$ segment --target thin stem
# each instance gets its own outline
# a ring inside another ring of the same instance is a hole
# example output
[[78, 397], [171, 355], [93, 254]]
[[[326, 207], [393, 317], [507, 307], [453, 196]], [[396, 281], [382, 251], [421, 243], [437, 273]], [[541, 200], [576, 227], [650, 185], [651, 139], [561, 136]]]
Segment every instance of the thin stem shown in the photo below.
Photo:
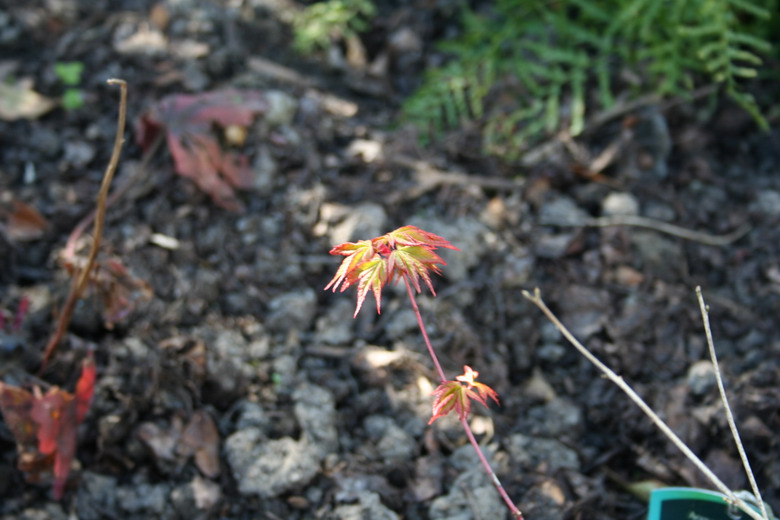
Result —
[[547, 306], [542, 299], [538, 287], [533, 294], [523, 290], [521, 294], [539, 308], [572, 345], [625, 393], [651, 420], [672, 442], [715, 486], [723, 494], [741, 510], [755, 520], [766, 520], [746, 503], [735, 495], [692, 451], [663, 421], [647, 403], [618, 375], [603, 363], [584, 346], [580, 343]]
[[439, 361], [436, 353], [430, 341], [418, 306], [410, 283], [406, 277], [404, 277], [404, 281], [411, 304], [417, 319], [417, 322], [420, 329], [429, 354], [434, 364], [440, 379], [440, 382], [444, 383], [447, 379]]
[[120, 100], [116, 134], [111, 157], [105, 172], [97, 200], [97, 206], [93, 237], [93, 241], [86, 265], [72, 283], [68, 296], [59, 317], [56, 329], [45, 348], [39, 372], [43, 372], [47, 364], [57, 347], [70, 322], [71, 316], [76, 303], [81, 296], [86, 286], [97, 255], [102, 237], [108, 191], [119, 161], [122, 146], [124, 142], [124, 132], [126, 117], [127, 95], [127, 85], [125, 81], [120, 79], [109, 79], [107, 83], [120, 86]]
[[[485, 471], [489, 477], [513, 516], [519, 520], [523, 520], [523, 515], [508, 495], [500, 481], [490, 465], [472, 431], [466, 417], [460, 418], [461, 424]], [[441, 366], [435, 351], [430, 341], [418, 306], [411, 286], [407, 278], [404, 277], [405, 286], [420, 329], [430, 356], [432, 359], [442, 383], [446, 382], [447, 379]]]
[[494, 486], [497, 490], [514, 517], [519, 520], [523, 520], [524, 518], [520, 510], [515, 505], [508, 495], [500, 481], [490, 465], [475, 437], [470, 427], [466, 418], [461, 418], [460, 421], [483, 467], [483, 468], [490, 478]]
[[748, 459], [735, 422], [734, 417], [725, 392], [725, 389], [715, 350], [709, 319], [708, 308], [705, 304], [702, 294], [701, 287], [697, 286], [695, 289], [704, 325], [706, 338], [711, 359], [714, 369], [721, 399], [724, 407], [727, 420], [730, 429], [750, 484], [752, 491], [758, 502], [761, 510], [762, 515], [765, 520], [769, 519], [767, 511]]

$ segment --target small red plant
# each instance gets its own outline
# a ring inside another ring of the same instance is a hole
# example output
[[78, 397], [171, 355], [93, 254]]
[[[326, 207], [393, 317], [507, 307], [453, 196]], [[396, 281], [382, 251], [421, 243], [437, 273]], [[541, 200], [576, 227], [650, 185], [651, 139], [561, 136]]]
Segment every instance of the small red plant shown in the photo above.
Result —
[[43, 395], [38, 387], [33, 388], [32, 392], [0, 382], [0, 410], [17, 443], [19, 454], [18, 468], [27, 474], [29, 480], [38, 481], [42, 473], [52, 472], [54, 477], [54, 496], [56, 500], [62, 497], [72, 462], [75, 456], [78, 426], [82, 423], [89, 409], [93, 395], [96, 376], [94, 359], [90, 355], [84, 362], [79, 380], [76, 385], [75, 395], [56, 387], [52, 387]]
[[445, 266], [446, 262], [434, 251], [439, 248], [458, 249], [442, 237], [413, 226], [404, 226], [384, 235], [368, 240], [343, 243], [332, 248], [329, 254], [345, 256], [333, 279], [324, 288], [343, 291], [357, 285], [357, 301], [354, 316], [358, 314], [369, 292], [373, 293], [377, 308], [377, 313], [381, 313], [381, 290], [388, 284], [403, 280], [423, 338], [440, 379], [440, 384], [434, 393], [433, 413], [429, 424], [455, 410], [460, 421], [485, 470], [514, 517], [523, 520], [523, 515], [511, 500], [489, 464], [474, 436], [468, 422], [472, 399], [486, 405], [488, 397], [498, 403], [497, 394], [492, 388], [476, 380], [478, 373], [468, 366], [464, 366], [464, 373], [453, 380], [447, 379], [429, 338], [415, 298], [415, 292], [420, 293], [422, 289], [420, 279], [435, 294], [430, 273], [441, 274], [440, 266]]
[[454, 410], [460, 419], [468, 418], [471, 408], [471, 400], [475, 400], [486, 406], [488, 397], [498, 404], [499, 400], [495, 391], [487, 385], [476, 381], [479, 373], [466, 364], [464, 368], [464, 374], [456, 377], [456, 381], [446, 381], [440, 384], [434, 392], [435, 398], [432, 416], [428, 424], [432, 424], [435, 420], [448, 414]]

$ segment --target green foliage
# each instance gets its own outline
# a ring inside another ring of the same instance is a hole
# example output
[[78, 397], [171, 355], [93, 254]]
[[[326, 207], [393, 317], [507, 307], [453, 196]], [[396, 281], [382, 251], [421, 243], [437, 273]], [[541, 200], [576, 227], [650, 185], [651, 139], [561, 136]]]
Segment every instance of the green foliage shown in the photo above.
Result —
[[298, 50], [305, 53], [309, 53], [319, 49], [327, 48], [332, 38], [337, 37], [347, 38], [354, 35], [358, 32], [366, 30], [369, 26], [368, 21], [375, 13], [375, 7], [372, 0], [326, 0], [307, 7], [294, 19], [295, 45]]
[[81, 83], [84, 66], [82, 62], [75, 61], [73, 62], [57, 62], [54, 66], [54, 72], [63, 84], [67, 87], [61, 99], [62, 106], [67, 110], [74, 110], [80, 108], [84, 105], [84, 98], [82, 90], [78, 88]]
[[61, 101], [63, 107], [67, 110], [74, 110], [80, 108], [84, 105], [84, 97], [82, 89], [71, 88], [67, 88], [63, 94]]
[[462, 36], [440, 46], [453, 57], [445, 66], [428, 72], [422, 87], [405, 102], [405, 116], [432, 136], [466, 122], [481, 125], [484, 150], [513, 160], [535, 139], [564, 127], [574, 136], [583, 130], [587, 113], [613, 106], [618, 95], [626, 99], [649, 93], [670, 97], [687, 97], [698, 84], [719, 83], [730, 96], [753, 115], [762, 126], [766, 124], [754, 99], [743, 87], [744, 80], [755, 77], [770, 46], [770, 11], [776, 0], [716, 0], [498, 0], [491, 15], [464, 12]]
[[54, 66], [54, 71], [56, 75], [64, 85], [74, 87], [72, 86], [77, 86], [81, 83], [84, 66], [82, 62], [75, 61], [73, 62], [57, 62]]

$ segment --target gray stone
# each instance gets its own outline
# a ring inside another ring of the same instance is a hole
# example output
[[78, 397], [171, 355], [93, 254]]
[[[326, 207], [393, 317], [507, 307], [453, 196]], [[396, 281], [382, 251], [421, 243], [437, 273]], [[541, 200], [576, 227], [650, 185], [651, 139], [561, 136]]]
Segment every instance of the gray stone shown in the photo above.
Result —
[[555, 398], [541, 406], [534, 408], [529, 415], [529, 421], [532, 425], [532, 432], [535, 434], [557, 438], [576, 437], [577, 433], [583, 428], [583, 417], [581, 408], [572, 402], [564, 398]]
[[145, 483], [141, 483], [118, 487], [116, 490], [116, 498], [118, 507], [127, 513], [134, 514], [143, 514], [150, 517], [160, 518], [166, 512], [169, 502], [170, 487], [165, 484], [159, 484], [153, 485]]
[[541, 232], [535, 236], [534, 245], [534, 252], [537, 257], [547, 259], [557, 259], [562, 257], [567, 254], [572, 243], [577, 236], [577, 232], [553, 233]]
[[643, 272], [649, 272], [666, 280], [675, 280], [679, 277], [684, 265], [684, 257], [683, 250], [679, 242], [662, 236], [656, 232], [650, 231], [637, 230], [631, 233], [631, 240], [643, 265]]
[[252, 427], [256, 427], [264, 430], [270, 427], [270, 421], [268, 416], [265, 411], [259, 403], [245, 400], [236, 405], [234, 409], [238, 410], [239, 416], [236, 425], [236, 429], [240, 430]]
[[580, 208], [573, 199], [565, 196], [559, 196], [554, 199], [542, 205], [539, 216], [539, 222], [544, 225], [581, 225], [590, 218], [587, 212]]
[[116, 478], [87, 471], [81, 473], [78, 490], [75, 501], [75, 511], [80, 520], [99, 520], [104, 518], [104, 511], [116, 511], [116, 489], [117, 483]]
[[475, 218], [462, 217], [452, 220], [434, 219], [418, 224], [422, 229], [439, 235], [453, 243], [461, 251], [454, 251], [442, 249], [436, 251], [448, 264], [442, 269], [443, 277], [454, 283], [467, 279], [469, 271], [478, 264], [485, 249], [485, 236], [490, 233], [487, 227]]
[[756, 195], [755, 201], [751, 203], [749, 209], [753, 212], [766, 217], [773, 218], [780, 217], [780, 192], [773, 190], [761, 190]]
[[414, 438], [402, 428], [398, 426], [392, 418], [382, 415], [374, 415], [367, 418], [364, 425], [371, 441], [371, 449], [384, 461], [390, 463], [399, 462], [413, 458], [416, 453], [416, 443]]
[[554, 343], [547, 343], [542, 345], [537, 349], [536, 354], [538, 358], [544, 361], [555, 362], [559, 361], [566, 353], [566, 348], [560, 344]]
[[[486, 518], [494, 519], [505, 518], [507, 514], [507, 509], [498, 492], [481, 466], [476, 454], [470, 445], [465, 445], [458, 449], [451, 457], [451, 462], [455, 468], [460, 470], [460, 474], [453, 483], [447, 495], [436, 498], [431, 504], [428, 517], [432, 520], [474, 520]], [[486, 456], [491, 459], [489, 450]]]
[[[383, 234], [390, 230], [386, 229], [387, 216], [384, 209], [380, 205], [373, 203], [362, 203], [348, 210], [345, 214], [343, 220], [333, 225], [329, 234], [331, 244], [339, 244], [350, 241], [367, 240]], [[333, 208], [334, 216], [339, 213], [339, 208]]]
[[239, 492], [244, 495], [255, 495], [265, 498], [271, 498], [288, 491], [308, 484], [320, 469], [319, 450], [309, 442], [300, 442], [288, 437], [275, 440], [265, 440], [261, 431], [257, 428], [251, 427], [240, 431], [228, 437], [225, 443], [225, 451], [228, 462], [239, 487]]
[[284, 92], [276, 90], [271, 90], [266, 93], [266, 98], [268, 102], [268, 109], [264, 116], [264, 121], [271, 126], [279, 126], [291, 124], [297, 110], [298, 106], [296, 99]]
[[93, 159], [96, 153], [95, 147], [84, 141], [69, 141], [65, 143], [64, 158], [67, 163], [77, 168], [82, 168], [88, 165]]
[[610, 295], [605, 291], [582, 285], [572, 285], [563, 290], [559, 299], [560, 312], [561, 320], [578, 339], [585, 339], [601, 330], [610, 309]]
[[639, 214], [639, 202], [631, 193], [625, 193], [611, 192], [602, 202], [602, 214], [606, 216], [625, 215], [635, 216]]
[[717, 383], [715, 371], [714, 367], [710, 361], [703, 360], [695, 362], [689, 369], [687, 376], [687, 383], [692, 393], [697, 396], [701, 396], [713, 390]]
[[295, 414], [302, 431], [301, 440], [288, 437], [269, 441], [261, 428], [251, 426], [240, 430], [228, 437], [225, 442], [225, 454], [241, 494], [270, 498], [308, 484], [320, 470], [320, 464], [325, 457], [336, 450], [338, 441], [335, 423], [336, 419], [334, 399], [327, 389], [304, 383], [293, 393]]
[[301, 383], [292, 394], [295, 401], [294, 412], [305, 438], [309, 439], [320, 449], [322, 457], [337, 450], [338, 436], [336, 426], [336, 420], [335, 401], [331, 393], [324, 388], [307, 383]]
[[385, 330], [391, 340], [396, 340], [401, 339], [410, 332], [419, 330], [416, 316], [413, 310], [406, 308], [402, 308], [393, 314], [385, 327]]
[[340, 298], [327, 308], [324, 315], [317, 319], [316, 326], [316, 337], [319, 342], [335, 345], [346, 345], [351, 343], [354, 337], [354, 320], [350, 319], [354, 312], [354, 302], [350, 299]]
[[266, 194], [270, 193], [274, 186], [273, 182], [278, 171], [278, 164], [269, 151], [268, 146], [264, 144], [260, 144], [255, 155], [252, 165], [253, 181], [252, 186], [259, 194]]
[[333, 513], [335, 518], [339, 520], [363, 520], [367, 519], [374, 520], [398, 520], [399, 516], [383, 504], [378, 494], [370, 491], [363, 491], [358, 496], [359, 504], [344, 505], [338, 506]]
[[537, 437], [533, 437], [522, 434], [515, 434], [510, 437], [507, 449], [515, 463], [524, 469], [537, 471], [542, 470], [552, 473], [561, 469], [570, 469], [579, 472], [580, 466], [579, 458], [576, 452], [557, 440]]
[[266, 324], [270, 330], [277, 331], [286, 331], [291, 330], [304, 331], [310, 328], [313, 322], [315, 316], [317, 303], [315, 291], [311, 288], [305, 288], [289, 292], [276, 297], [269, 303], [269, 309], [271, 312]]

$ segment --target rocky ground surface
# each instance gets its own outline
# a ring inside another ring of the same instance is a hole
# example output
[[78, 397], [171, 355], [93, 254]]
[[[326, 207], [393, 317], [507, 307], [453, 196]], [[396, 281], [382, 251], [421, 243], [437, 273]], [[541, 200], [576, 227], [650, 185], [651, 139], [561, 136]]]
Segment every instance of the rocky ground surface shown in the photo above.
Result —
[[[363, 44], [364, 56], [333, 51], [326, 60], [299, 57], [290, 48], [290, 3], [280, 0], [214, 3], [196, 0], [95, 2], [60, 0], [17, 5], [0, 11], [0, 66], [5, 77], [30, 78], [36, 91], [51, 99], [65, 91], [54, 64], [80, 60], [84, 106], [21, 119], [0, 118], [0, 191], [3, 207], [0, 241], [0, 308], [6, 318], [0, 345], [0, 376], [7, 384], [73, 386], [86, 351], [94, 350], [98, 372], [94, 402], [79, 432], [77, 462], [63, 500], [52, 500], [50, 482], [29, 483], [17, 469], [16, 442], [0, 422], [0, 519], [17, 519], [437, 519], [460, 520], [509, 518], [453, 417], [427, 426], [436, 378], [403, 291], [387, 289], [380, 317], [369, 304], [353, 321], [354, 295], [323, 292], [340, 261], [326, 254], [334, 243], [376, 236], [409, 223], [449, 238], [461, 251], [447, 251], [444, 277], [436, 280], [437, 295], [418, 298], [446, 371], [454, 376], [468, 363], [501, 395], [501, 407], [476, 408], [472, 424], [510, 494], [530, 519], [643, 519], [647, 504], [630, 490], [647, 479], [673, 485], [703, 485], [703, 479], [620, 392], [571, 348], [520, 291], [536, 287], [578, 338], [628, 380], [730, 487], [747, 486], [717, 398], [694, 287], [700, 285], [711, 308], [714, 337], [747, 450], [769, 504], [780, 510], [780, 470], [775, 433], [780, 427], [780, 134], [758, 132], [748, 117], [724, 101], [713, 111], [693, 104], [642, 107], [598, 126], [573, 144], [552, 140], [534, 160], [510, 167], [478, 153], [469, 135], [451, 135], [444, 143], [422, 148], [410, 128], [396, 125], [400, 100], [418, 83], [423, 66], [438, 59], [432, 45], [456, 20], [443, 3], [412, 1], [386, 6]], [[176, 173], [167, 144], [147, 153], [138, 141], [142, 117], [169, 95], [227, 89], [256, 92], [257, 115], [245, 136], [219, 136], [223, 144], [250, 160], [252, 180], [222, 204]], [[129, 83], [129, 132], [115, 186], [129, 186], [108, 211], [101, 265], [108, 281], [78, 306], [69, 333], [44, 374], [35, 375], [69, 285], [69, 266], [84, 262], [89, 241], [80, 235], [67, 250], [70, 233], [91, 210], [113, 143], [118, 91], [104, 82], [114, 76]], [[659, 222], [706, 234], [682, 238], [662, 231]], [[598, 175], [586, 175], [612, 144], [615, 152]], [[19, 202], [38, 211], [46, 223], [19, 217]], [[11, 319], [24, 298], [31, 309], [18, 328]], [[651, 227], [616, 225], [638, 216], [654, 220]], [[726, 236], [720, 245], [707, 244], [709, 235]], [[128, 270], [120, 275], [109, 269], [112, 260]]]

